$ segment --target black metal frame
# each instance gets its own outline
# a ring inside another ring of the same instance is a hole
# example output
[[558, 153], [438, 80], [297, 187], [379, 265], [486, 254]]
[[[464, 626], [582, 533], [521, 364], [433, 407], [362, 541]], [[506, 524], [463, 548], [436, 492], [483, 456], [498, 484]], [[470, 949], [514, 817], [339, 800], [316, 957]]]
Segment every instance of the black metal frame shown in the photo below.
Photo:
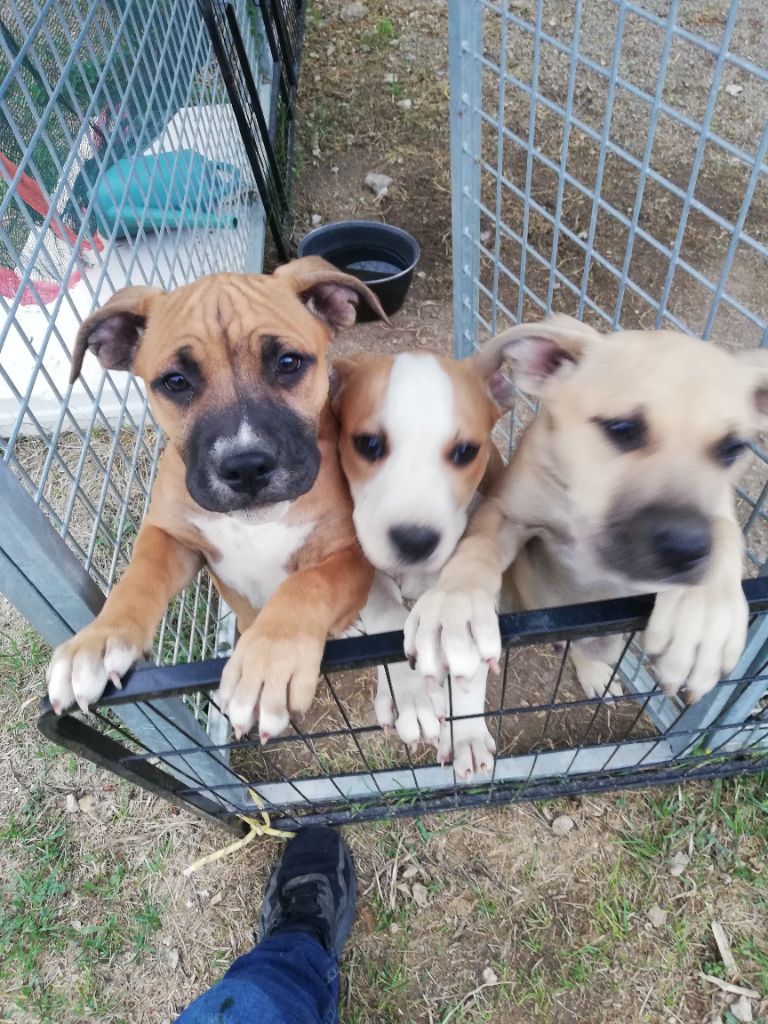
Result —
[[198, 0], [198, 5], [209, 33], [243, 143], [257, 186], [278, 257], [282, 261], [289, 260], [291, 170], [295, 135], [295, 109], [303, 36], [305, 0], [257, 0], [272, 63], [272, 107], [267, 118], [263, 112], [253, 71], [250, 65], [234, 5], [226, 0]]
[[[648, 733], [646, 713], [652, 701], [667, 700], [658, 689], [619, 697], [562, 699], [563, 673], [569, 642], [583, 637], [612, 634], [630, 634], [624, 649], [647, 622], [653, 599], [641, 597], [501, 616], [500, 621], [506, 656], [498, 710], [487, 706], [485, 721], [494, 722], [498, 741], [505, 721], [521, 722], [524, 716], [543, 716], [544, 726], [537, 750], [515, 755], [519, 760], [533, 757], [527, 777], [504, 778], [495, 766], [491, 778], [467, 783], [433, 761], [416, 763], [409, 749], [391, 738], [388, 746], [397, 753], [397, 764], [383, 769], [374, 765], [364, 748], [381, 730], [366, 722], [354, 724], [331, 679], [341, 672], [404, 661], [401, 632], [327, 642], [322, 672], [332, 699], [329, 706], [342, 723], [334, 729], [295, 730], [263, 747], [251, 739], [203, 745], [190, 734], [187, 748], [170, 741], [165, 749], [151, 750], [136, 742], [125, 727], [108, 710], [121, 704], [151, 710], [154, 723], [163, 720], [165, 699], [203, 692], [213, 706], [224, 660], [218, 659], [171, 667], [147, 667], [134, 670], [120, 691], [110, 686], [90, 719], [76, 713], [57, 718], [46, 701], [38, 725], [48, 739], [168, 800], [233, 831], [243, 830], [242, 813], [255, 813], [246, 795], [246, 785], [259, 790], [267, 810], [281, 828], [292, 829], [319, 822], [337, 824], [629, 788], [768, 769], [768, 714], [749, 722], [684, 727], [685, 705], [677, 703], [676, 719], [666, 733]], [[554, 671], [554, 692], [542, 694], [539, 704], [506, 704], [510, 654], [514, 649], [565, 641], [566, 649]], [[246, 780], [229, 765], [230, 759], [256, 752], [262, 759], [292, 747], [307, 755], [298, 773], [288, 774], [280, 768], [278, 753], [271, 767], [279, 777], [270, 781], [251, 773]], [[580, 742], [552, 751], [548, 729], [555, 715], [580, 715]], [[322, 753], [323, 743], [352, 742], [363, 770], [338, 772]], [[632, 708], [618, 735], [587, 744], [599, 715]], [[768, 612], [768, 578], [744, 582], [753, 622]], [[765, 663], [748, 673], [718, 684], [730, 688], [731, 705], [751, 684], [768, 679]], [[563, 771], [535, 774], [536, 762], [556, 753], [570, 758]], [[198, 770], [199, 758], [209, 759], [224, 782], [205, 781]], [[575, 767], [585, 752], [603, 764], [586, 772]], [[291, 798], [282, 802], [263, 796], [274, 787]], [[623, 768], [618, 753], [630, 751], [639, 755]], [[364, 783], [368, 788], [365, 798], [344, 791]], [[325, 786], [325, 798], [312, 797], [311, 786]], [[414, 782], [412, 786], [391, 786], [394, 777]], [[672, 736], [678, 742], [667, 755], [663, 744]], [[746, 728], [750, 742], [734, 744]], [[424, 773], [441, 773], [424, 784]], [[177, 740], [180, 728], [168, 719]]]

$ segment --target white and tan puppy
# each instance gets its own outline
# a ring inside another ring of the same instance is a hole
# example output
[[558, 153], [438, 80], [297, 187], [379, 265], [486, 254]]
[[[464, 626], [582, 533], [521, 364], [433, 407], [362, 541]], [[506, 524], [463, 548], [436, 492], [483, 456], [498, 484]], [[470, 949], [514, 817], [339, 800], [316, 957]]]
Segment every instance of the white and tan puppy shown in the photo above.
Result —
[[[365, 555], [378, 571], [368, 604], [361, 615], [362, 628], [368, 633], [403, 629], [408, 604], [432, 584], [466, 529], [468, 510], [479, 486], [501, 471], [501, 460], [490, 436], [494, 424], [513, 395], [508, 380], [484, 359], [455, 360], [427, 352], [411, 352], [390, 356], [337, 360], [333, 366], [332, 405], [339, 421], [339, 447], [341, 463], [353, 496], [355, 529]], [[438, 678], [428, 690], [425, 679], [403, 664], [389, 667], [392, 693], [384, 671], [380, 669], [376, 708], [379, 724], [395, 726], [404, 742], [428, 741], [437, 744], [446, 701]], [[457, 761], [472, 756], [471, 748], [456, 751]], [[489, 762], [488, 748], [483, 746], [482, 763]]]
[[[417, 602], [406, 625], [406, 650], [426, 677], [440, 677], [446, 664], [454, 678], [475, 677], [479, 665], [499, 659], [500, 644], [496, 612], [502, 572], [512, 563], [513, 602], [518, 608], [531, 609], [658, 591], [644, 643], [667, 693], [685, 689], [689, 701], [697, 700], [735, 667], [746, 640], [747, 608], [741, 586], [743, 539], [735, 515], [733, 486], [749, 443], [765, 423], [768, 410], [768, 353], [751, 351], [736, 355], [671, 331], [624, 331], [605, 336], [570, 318], [558, 316], [539, 324], [521, 324], [489, 342], [478, 358], [487, 360], [484, 373], [494, 373], [505, 359], [513, 362], [519, 388], [541, 398], [541, 411], [526, 432], [501, 480], [474, 514], [465, 537], [441, 573], [438, 585]], [[612, 675], [621, 642], [612, 638], [572, 644], [576, 671], [587, 696], [599, 696], [614, 686]], [[475, 693], [474, 712], [482, 710], [482, 694]]]

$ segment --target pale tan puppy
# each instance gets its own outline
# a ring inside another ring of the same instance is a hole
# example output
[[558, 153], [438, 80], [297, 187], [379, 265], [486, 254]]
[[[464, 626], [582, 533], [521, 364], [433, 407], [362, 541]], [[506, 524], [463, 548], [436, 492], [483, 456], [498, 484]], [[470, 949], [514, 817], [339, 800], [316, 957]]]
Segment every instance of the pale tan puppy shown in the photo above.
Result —
[[345, 630], [364, 604], [374, 574], [355, 540], [350, 497], [338, 464], [336, 423], [329, 409], [326, 349], [336, 329], [354, 324], [360, 299], [383, 317], [380, 303], [364, 284], [314, 256], [281, 266], [273, 275], [214, 274], [168, 293], [152, 287], [124, 288], [82, 324], [73, 353], [72, 382], [90, 349], [105, 368], [130, 370], [146, 382], [151, 409], [167, 440], [154, 486], [150, 508], [134, 545], [131, 562], [94, 622], [55, 650], [48, 674], [50, 700], [58, 713], [76, 702], [84, 711], [100, 697], [109, 679], [116, 683], [148, 649], [168, 602], [207, 564], [222, 596], [235, 611], [241, 636], [222, 674], [221, 699], [238, 736], [259, 720], [262, 740], [278, 734], [288, 725], [289, 711], [305, 712], [314, 696], [326, 634]]
[[[541, 412], [527, 430], [500, 483], [472, 516], [466, 535], [434, 588], [417, 602], [406, 624], [406, 650], [426, 676], [441, 675], [446, 664], [454, 677], [471, 677], [482, 662], [494, 663], [501, 654], [496, 610], [503, 571], [511, 564], [512, 599], [517, 608], [532, 609], [659, 591], [645, 637], [646, 650], [655, 657], [658, 676], [667, 693], [685, 688], [688, 699], [695, 702], [736, 665], [745, 643], [748, 611], [741, 586], [743, 538], [735, 516], [733, 487], [749, 443], [765, 424], [768, 411], [768, 353], [753, 350], [736, 355], [672, 331], [624, 331], [605, 336], [568, 317], [556, 316], [542, 323], [518, 325], [488, 343], [481, 353], [492, 369], [510, 359], [520, 389], [541, 398]], [[582, 641], [572, 645], [577, 674], [588, 696], [600, 696], [608, 688], [618, 650], [615, 641]]]
[[[508, 380], [484, 359], [475, 358], [459, 361], [421, 350], [388, 356], [336, 360], [333, 365], [332, 405], [340, 423], [339, 451], [354, 503], [354, 523], [363, 551], [378, 572], [368, 602], [359, 619], [365, 633], [403, 629], [409, 603], [431, 586], [465, 530], [469, 508], [479, 488], [486, 488], [503, 467], [491, 437], [491, 429], [514, 395]], [[421, 739], [437, 744], [440, 756], [451, 756], [450, 744], [440, 720], [446, 715], [445, 696], [438, 682], [429, 690], [423, 677], [401, 664], [389, 666], [392, 694], [385, 673], [380, 669], [376, 709], [380, 725], [394, 725], [404, 742], [413, 743]], [[472, 744], [456, 744], [455, 758], [458, 772], [467, 761], [471, 772], [473, 757]], [[483, 766], [492, 763], [493, 740], [488, 736], [489, 745], [476, 744], [474, 756]]]

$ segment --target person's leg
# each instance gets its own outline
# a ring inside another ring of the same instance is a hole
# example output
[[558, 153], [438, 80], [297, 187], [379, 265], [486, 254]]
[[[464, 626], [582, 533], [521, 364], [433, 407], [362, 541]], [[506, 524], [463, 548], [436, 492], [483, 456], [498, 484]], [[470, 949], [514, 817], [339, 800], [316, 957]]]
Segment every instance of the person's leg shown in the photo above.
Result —
[[189, 1006], [178, 1019], [177, 1024], [296, 1024], [336, 1024], [339, 985], [336, 953], [326, 951], [317, 940], [306, 934], [288, 932], [272, 936], [235, 961], [221, 980]]
[[329, 828], [308, 828], [288, 843], [269, 881], [260, 920], [260, 944], [233, 963], [224, 978], [190, 1005], [177, 1020], [177, 1024], [329, 1024], [338, 1022], [338, 957], [347, 939], [354, 916], [356, 889], [355, 873], [348, 850], [338, 834]]

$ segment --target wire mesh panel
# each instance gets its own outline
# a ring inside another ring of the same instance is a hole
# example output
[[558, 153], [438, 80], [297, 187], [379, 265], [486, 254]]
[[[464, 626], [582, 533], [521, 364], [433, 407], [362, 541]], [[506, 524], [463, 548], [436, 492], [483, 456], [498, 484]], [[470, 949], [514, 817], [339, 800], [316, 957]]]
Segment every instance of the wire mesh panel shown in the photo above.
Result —
[[[768, 71], [764, 41], [768, 28], [764, 5], [755, 0], [739, 0], [709, 8], [666, 0], [597, 0], [593, 2], [457, 0], [450, 7], [455, 349], [462, 356], [511, 323], [538, 319], [551, 312], [567, 313], [604, 330], [623, 328], [673, 328], [739, 350], [768, 344], [765, 280], [768, 269]], [[766, 560], [766, 451], [755, 444], [737, 496], [737, 512], [747, 538], [746, 575], [763, 572]], [[499, 439], [510, 448], [536, 411], [534, 401], [521, 394], [511, 423]], [[635, 650], [630, 650], [619, 674], [631, 685], [653, 685]], [[768, 635], [762, 625], [752, 636], [753, 651], [760, 649]], [[658, 725], [671, 728], [672, 711], [659, 708]]]
[[[402, 661], [402, 635], [394, 633], [328, 643], [319, 690], [312, 709], [285, 736], [261, 746], [251, 738], [201, 745], [194, 736], [184, 734], [163, 708], [171, 695], [204, 691], [215, 707], [221, 661], [161, 670], [135, 671], [122, 692], [113, 691], [87, 719], [78, 714], [59, 719], [49, 710], [39, 721], [45, 735], [111, 770], [228, 828], [242, 828], [238, 815], [256, 816], [263, 809], [288, 830], [312, 823], [344, 823], [434, 811], [718, 776], [768, 768], [768, 705], [756, 705], [746, 723], [715, 723], [707, 728], [657, 730], [647, 713], [652, 702], [666, 700], [658, 689], [642, 695], [586, 699], [567, 668], [568, 644], [581, 636], [622, 634], [625, 647], [646, 621], [651, 601], [638, 598], [501, 617], [505, 650], [502, 675], [490, 684], [484, 720], [452, 713], [445, 723], [441, 749], [468, 720], [487, 728], [497, 749], [496, 762], [473, 778], [438, 760], [434, 747], [412, 751], [393, 734], [384, 735], [373, 720], [371, 695], [376, 665]], [[129, 705], [152, 722], [157, 732], [152, 745], [138, 743], [113, 716], [112, 709]], [[723, 683], [731, 698], [758, 682], [765, 686], [768, 668], [763, 662], [745, 675]], [[764, 617], [768, 608], [768, 581], [758, 580], [746, 585], [754, 617]], [[687, 712], [675, 701], [676, 718], [681, 721]], [[552, 649], [555, 641], [565, 642], [564, 649]]]
[[[750, 0], [703, 14], [676, 3], [450, 0], [450, 37], [456, 346], [460, 356], [506, 324], [559, 309], [604, 327], [669, 325], [740, 348], [764, 344], [766, 312], [758, 281], [767, 257], [764, 210], [766, 74], [751, 53], [750, 23], [762, 10]], [[462, 768], [442, 765], [432, 749], [411, 749], [381, 733], [374, 720], [372, 666], [402, 661], [401, 636], [394, 634], [329, 643], [318, 697], [308, 715], [285, 736], [262, 747], [249, 739], [233, 740], [216, 700], [221, 661], [136, 671], [121, 693], [109, 692], [92, 719], [42, 715], [44, 733], [102, 765], [231, 827], [258, 805], [292, 828], [311, 821], [344, 821], [721, 774], [766, 766], [768, 743], [765, 693], [768, 657], [768, 582], [759, 578], [746, 583], [753, 619], [747, 648], [735, 672], [692, 708], [660, 692], [634, 638], [646, 623], [650, 603], [639, 599], [505, 617], [504, 672], [490, 687], [484, 714], [469, 716], [498, 756], [470, 779]], [[76, 438], [74, 468], [61, 451], [70, 417], [59, 390], [55, 429], [42, 446], [40, 470], [25, 467], [16, 429], [9, 459], [35, 497], [104, 584], [112, 582], [123, 538], [136, 526], [160, 451], [141, 398], [134, 413], [130, 388], [117, 392], [118, 430], [107, 412], [112, 379], [99, 375], [88, 383], [93, 421]], [[266, 42], [280, 102], [257, 113], [250, 102], [257, 79], [226, 72], [222, 87], [240, 131], [270, 115], [289, 147], [293, 79], [292, 6], [263, 2], [258, 11], [274, 15]], [[236, 171], [226, 188], [216, 177], [216, 223], [207, 222], [209, 236], [235, 238], [252, 207], [238, 208], [237, 225], [226, 223], [245, 179], [282, 214], [284, 197], [277, 188], [280, 152], [246, 148], [244, 161], [206, 154]], [[570, 644], [591, 635], [615, 635], [619, 652], [613, 671], [625, 687], [623, 695], [585, 699], [568, 667]], [[738, 500], [754, 575], [765, 563], [765, 453], [757, 447]], [[231, 7], [208, 7], [207, 22], [222, 67], [248, 53], [250, 25]], [[176, 612], [195, 622], [191, 637], [208, 637], [213, 605], [210, 593], [197, 589]], [[466, 724], [459, 693], [448, 680], [448, 712], [439, 753], [445, 756]], [[135, 502], [115, 505], [117, 536], [105, 542], [105, 569], [96, 558], [102, 522], [125, 487], [137, 487]], [[168, 661], [207, 656], [202, 641], [179, 642], [180, 629], [167, 625]], [[536, 409], [521, 395], [507, 441], [511, 446]], [[94, 492], [83, 488], [85, 463], [100, 458]], [[74, 509], [87, 500], [83, 538], [73, 532]], [[97, 254], [99, 237], [82, 221], [79, 231]], [[48, 345], [65, 344], [50, 326], [39, 364]], [[179, 229], [201, 238], [198, 222]], [[62, 479], [63, 506], [51, 481]], [[95, 446], [102, 429], [107, 453]], [[127, 477], [114, 494], [124, 464]], [[730, 102], [743, 103], [739, 119]]]
[[[163, 442], [149, 411], [141, 383], [125, 374], [104, 372], [89, 359], [77, 384], [68, 385], [70, 351], [80, 321], [121, 286], [147, 284], [169, 289], [213, 271], [260, 271], [265, 239], [264, 202], [288, 182], [286, 143], [283, 164], [272, 168], [264, 191], [255, 146], [233, 103], [235, 73], [249, 84], [249, 113], [263, 128], [260, 153], [272, 151], [280, 79], [261, 11], [270, 9], [247, 0], [199, 7], [174, 0], [86, 1], [17, 0], [3, 5], [0, 20], [0, 300], [5, 317], [0, 340], [0, 432], [2, 436], [4, 505], [18, 483], [46, 517], [91, 579], [105, 592], [124, 568], [149, 497]], [[204, 575], [172, 605], [158, 635], [156, 657], [166, 663], [211, 656], [233, 633], [209, 579]], [[3, 543], [4, 592], [22, 587], [19, 561], [41, 535], [24, 533], [32, 511], [18, 514]], [[284, 38], [293, 75], [297, 69], [301, 6], [292, 3], [278, 12], [292, 19]], [[29, 591], [28, 603], [54, 588], [62, 549]], [[225, 68], [217, 59], [220, 21], [238, 42]], [[54, 611], [38, 627], [50, 639], [57, 639]], [[69, 629], [83, 624], [84, 609], [77, 620], [67, 619]], [[92, 591], [87, 614], [96, 610]], [[16, 494], [16, 510], [27, 508]]]

